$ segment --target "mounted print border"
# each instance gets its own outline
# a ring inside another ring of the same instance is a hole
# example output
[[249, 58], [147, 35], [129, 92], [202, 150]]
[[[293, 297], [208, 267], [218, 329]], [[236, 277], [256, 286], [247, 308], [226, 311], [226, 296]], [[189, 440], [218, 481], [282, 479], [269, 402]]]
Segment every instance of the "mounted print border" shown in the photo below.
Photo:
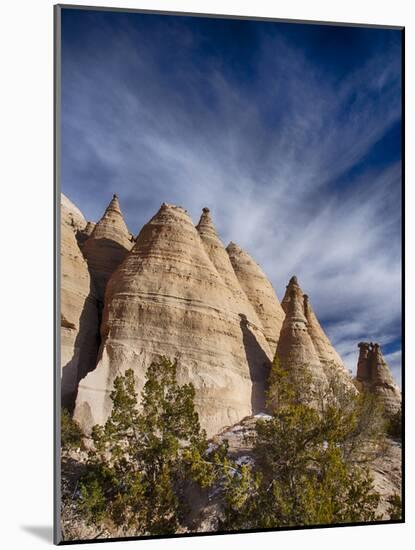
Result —
[[405, 329], [404, 322], [405, 36], [403, 27], [66, 5], [54, 6], [54, 168], [55, 214], [54, 523], [54, 544], [67, 544], [397, 523], [405, 522]]

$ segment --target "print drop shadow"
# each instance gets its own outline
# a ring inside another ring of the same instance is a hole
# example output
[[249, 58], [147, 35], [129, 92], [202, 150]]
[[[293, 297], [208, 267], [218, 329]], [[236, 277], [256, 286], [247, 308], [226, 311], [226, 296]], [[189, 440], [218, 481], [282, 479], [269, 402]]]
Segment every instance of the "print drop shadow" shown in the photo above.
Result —
[[22, 530], [27, 532], [41, 540], [51, 544], [53, 543], [53, 527], [49, 525], [22, 525], [21, 528]]
[[252, 382], [251, 407], [254, 414], [265, 411], [265, 392], [266, 382], [270, 368], [270, 361], [251, 330], [246, 315], [239, 313], [241, 332], [242, 330], [244, 348]]

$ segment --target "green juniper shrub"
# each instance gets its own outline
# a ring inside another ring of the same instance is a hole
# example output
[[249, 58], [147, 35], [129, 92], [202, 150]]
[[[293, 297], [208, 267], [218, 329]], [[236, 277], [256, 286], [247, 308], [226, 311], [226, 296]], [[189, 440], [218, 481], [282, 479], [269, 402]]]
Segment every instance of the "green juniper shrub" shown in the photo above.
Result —
[[89, 453], [87, 471], [81, 482], [80, 509], [89, 522], [99, 527], [109, 525], [126, 533], [159, 535], [176, 533], [188, 508], [183, 495], [183, 483], [192, 479], [204, 488], [216, 480], [223, 447], [207, 456], [208, 444], [204, 430], [200, 429], [198, 415], [194, 407], [194, 387], [190, 384], [178, 385], [176, 378], [177, 364], [164, 357], [153, 364], [148, 369], [139, 409], [133, 371], [129, 370], [115, 379], [111, 397], [113, 405], [111, 414], [104, 426], [95, 426], [91, 435], [95, 446]]
[[83, 435], [81, 429], [78, 424], [71, 416], [67, 409], [63, 408], [61, 410], [61, 447], [63, 451], [67, 451], [78, 448], [82, 448], [82, 441]]
[[[237, 474], [228, 474], [225, 484], [224, 497], [225, 502], [224, 517], [221, 526], [225, 529], [244, 529], [359, 522], [371, 521], [377, 518], [376, 511], [380, 497], [374, 490], [372, 480], [364, 463], [372, 460], [374, 441], [379, 442], [381, 422], [376, 420], [379, 412], [376, 404], [351, 391], [343, 401], [349, 403], [345, 408], [334, 395], [344, 396], [344, 388], [331, 388], [323, 394], [317, 388], [312, 398], [313, 405], [301, 398], [305, 389], [310, 396], [310, 377], [305, 366], [303, 378], [294, 382], [275, 360], [270, 376], [268, 395], [268, 405], [272, 415], [271, 420], [259, 420], [256, 425], [256, 433], [253, 438], [253, 451], [255, 466], [242, 466]], [[363, 452], [362, 447], [365, 441], [368, 449]]]

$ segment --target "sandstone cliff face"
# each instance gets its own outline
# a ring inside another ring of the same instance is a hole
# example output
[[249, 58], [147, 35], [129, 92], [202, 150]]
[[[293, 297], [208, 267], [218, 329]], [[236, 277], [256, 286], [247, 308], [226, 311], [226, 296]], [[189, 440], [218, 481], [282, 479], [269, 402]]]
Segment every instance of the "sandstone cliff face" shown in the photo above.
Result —
[[[103, 302], [107, 282], [112, 274], [125, 258], [133, 246], [133, 242], [122, 215], [118, 199], [116, 195], [114, 195], [103, 216], [95, 226], [90, 235], [83, 245], [83, 253], [87, 260], [90, 271], [93, 277], [99, 300]], [[92, 227], [90, 225], [86, 230], [90, 231]]]
[[275, 292], [270, 282], [262, 270], [254, 260], [236, 244], [231, 242], [226, 249], [232, 265], [241, 286], [257, 314], [261, 322], [273, 356], [276, 350], [279, 336], [285, 314], [279, 302]]
[[359, 355], [357, 373], [356, 378], [359, 386], [363, 391], [367, 391], [378, 396], [382, 402], [387, 415], [393, 415], [401, 408], [401, 393], [398, 387], [395, 383], [389, 368], [384, 358], [379, 345], [365, 342], [359, 342]]
[[98, 325], [98, 314], [96, 300], [96, 294], [92, 283], [87, 264], [77, 243], [76, 234], [86, 223], [81, 213], [75, 206], [72, 210], [70, 201], [64, 195], [61, 205], [61, 348], [61, 367], [62, 379], [61, 383], [62, 405], [70, 410], [73, 409], [79, 380], [89, 372], [95, 365], [99, 330]]
[[231, 424], [263, 407], [263, 390], [270, 364], [266, 342], [260, 330], [250, 322], [245, 314], [239, 315], [227, 306], [234, 300], [229, 288], [208, 256], [199, 234], [185, 210], [179, 207], [163, 204], [159, 211], [142, 229], [131, 252], [108, 282], [101, 334], [103, 342], [97, 367], [81, 383], [76, 404], [75, 417], [86, 430], [94, 423], [103, 423], [110, 412], [111, 403], [109, 397], [115, 376], [129, 368], [134, 369], [137, 391], [141, 392], [145, 379], [145, 372], [152, 360], [162, 355], [179, 360], [179, 383], [192, 382], [196, 390], [196, 405], [202, 425], [210, 435], [225, 425]]
[[354, 392], [355, 388], [351, 374], [348, 371], [344, 366], [342, 361], [320, 324], [315, 314], [309, 299], [308, 295], [304, 294], [298, 283], [297, 277], [293, 276], [290, 280], [285, 293], [282, 303], [283, 310], [287, 312], [290, 306], [291, 296], [294, 295], [296, 300], [303, 303], [303, 311], [307, 324], [307, 330], [311, 338], [313, 345], [324, 370], [328, 380], [334, 379], [343, 384], [349, 390]]

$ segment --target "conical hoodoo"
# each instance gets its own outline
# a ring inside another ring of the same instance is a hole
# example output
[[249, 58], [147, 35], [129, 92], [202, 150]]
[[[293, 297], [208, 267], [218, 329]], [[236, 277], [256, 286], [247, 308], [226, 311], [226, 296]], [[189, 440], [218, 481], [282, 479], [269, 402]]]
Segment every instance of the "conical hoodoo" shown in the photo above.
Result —
[[328, 386], [326, 375], [308, 331], [308, 325], [303, 308], [303, 302], [295, 288], [291, 288], [290, 293], [286, 302], [286, 315], [282, 327], [276, 353], [280, 367], [289, 373], [292, 380], [304, 383], [304, 399], [312, 398], [312, 392], [309, 392], [310, 386], [314, 389], [325, 390]]
[[379, 344], [375, 343], [360, 342], [358, 345], [359, 349], [359, 355], [356, 379], [358, 387], [362, 390], [375, 394], [379, 397], [384, 407], [386, 415], [394, 415], [401, 407], [401, 393], [398, 387], [395, 383], [389, 368], [382, 354]]
[[230, 259], [226, 250], [216, 231], [208, 208], [204, 208], [198, 224], [196, 227], [201, 238], [204, 247], [210, 259], [217, 270], [220, 276], [230, 291], [229, 295], [230, 301], [227, 305], [230, 311], [234, 311], [237, 315], [244, 315], [260, 344], [261, 349], [266, 353], [270, 360], [274, 358], [264, 334], [264, 329], [258, 316], [241, 286], [233, 268]]
[[353, 392], [356, 391], [352, 376], [344, 366], [342, 360], [322, 328], [315, 314], [309, 299], [308, 295], [304, 294], [298, 283], [297, 277], [293, 276], [287, 285], [286, 292], [282, 301], [282, 306], [286, 312], [289, 308], [292, 292], [295, 295], [297, 300], [303, 303], [303, 310], [307, 323], [307, 329], [324, 370], [328, 380], [343, 384], [346, 389]]
[[207, 254], [199, 234], [185, 210], [179, 207], [163, 204], [159, 211], [142, 229], [131, 252], [108, 282], [101, 332], [102, 342], [98, 366], [80, 384], [74, 417], [88, 430], [94, 423], [103, 423], [111, 410], [110, 394], [115, 376], [129, 368], [134, 369], [137, 391], [140, 392], [145, 381], [145, 372], [152, 361], [162, 356], [178, 360], [178, 378], [180, 383], [192, 382], [196, 391], [195, 401], [202, 425], [211, 436], [224, 426], [232, 424], [262, 408], [264, 396], [259, 380], [264, 380], [269, 368], [269, 359], [265, 350], [261, 348], [260, 336], [245, 314], [238, 315], [228, 307], [232, 300], [231, 292]]
[[279, 336], [285, 314], [279, 302], [276, 294], [270, 282], [258, 264], [244, 251], [235, 243], [231, 242], [226, 249], [228, 254], [233, 268], [241, 286], [257, 314], [261, 322], [273, 356], [276, 350]]
[[98, 336], [99, 332], [96, 293], [89, 273], [87, 264], [80, 250], [76, 239], [76, 235], [86, 223], [81, 213], [64, 195], [61, 207], [61, 289], [60, 293], [61, 327], [60, 331], [61, 341], [60, 347], [61, 363], [61, 402], [63, 407], [72, 411], [74, 406], [79, 380], [95, 367], [98, 348]]
[[117, 195], [114, 194], [112, 199], [105, 211], [105, 213], [93, 229], [91, 234], [82, 247], [83, 253], [87, 260], [90, 271], [91, 271], [100, 301], [103, 302], [107, 283], [112, 274], [125, 258], [133, 245], [132, 240], [121, 211]]

